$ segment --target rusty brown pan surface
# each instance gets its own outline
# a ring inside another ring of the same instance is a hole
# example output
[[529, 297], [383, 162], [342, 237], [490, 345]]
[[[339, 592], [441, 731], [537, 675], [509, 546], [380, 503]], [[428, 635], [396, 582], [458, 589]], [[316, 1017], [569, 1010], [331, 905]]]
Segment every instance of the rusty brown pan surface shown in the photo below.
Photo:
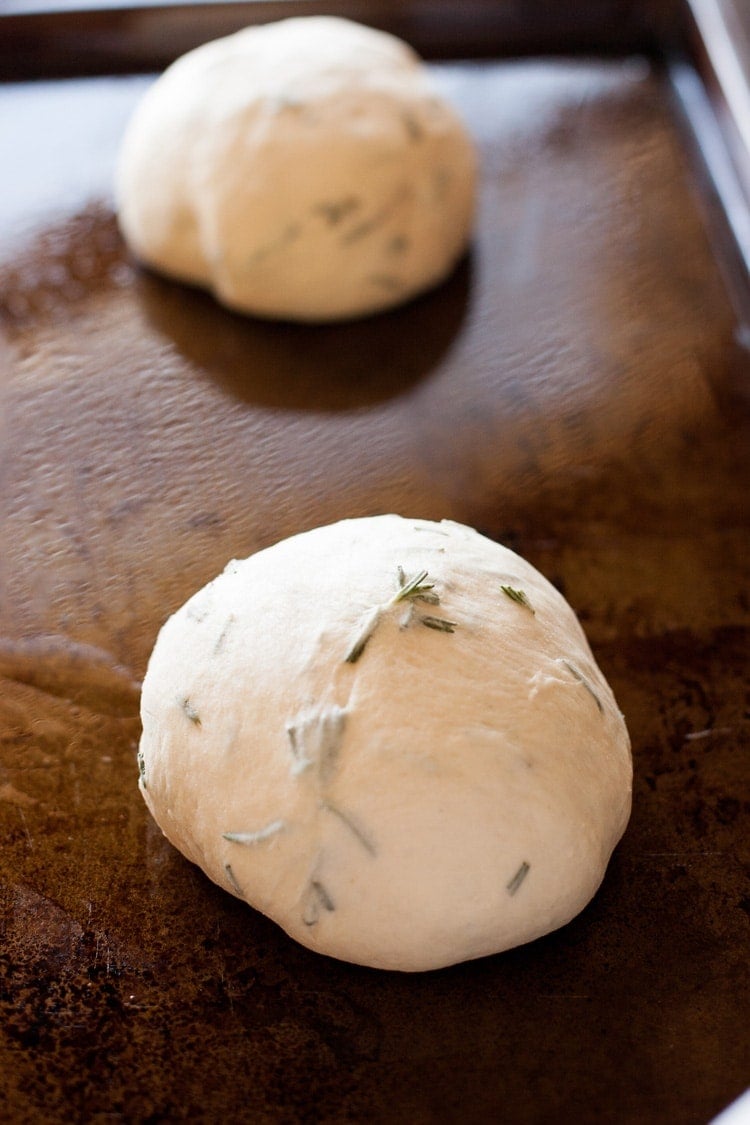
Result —
[[[147, 79], [108, 79], [0, 87], [3, 183], [0, 233], [0, 1119], [19, 1121], [276, 1121], [705, 1123], [748, 1084], [748, 563], [748, 329], [728, 297], [704, 204], [665, 83], [642, 60], [439, 64], [437, 79], [462, 110], [483, 151], [481, 202], [473, 250], [446, 285], [397, 312], [346, 326], [304, 327], [238, 318], [200, 294], [139, 271], [122, 246], [112, 212], [111, 170], [123, 126]], [[227, 562], [317, 523], [386, 511], [467, 522], [518, 550], [560, 587], [577, 611], [629, 723], [635, 755], [634, 815], [598, 896], [574, 922], [543, 940], [503, 955], [422, 976], [380, 973], [324, 959], [295, 946], [272, 924], [213, 886], [162, 839], [137, 792], [138, 684], [161, 622]]]

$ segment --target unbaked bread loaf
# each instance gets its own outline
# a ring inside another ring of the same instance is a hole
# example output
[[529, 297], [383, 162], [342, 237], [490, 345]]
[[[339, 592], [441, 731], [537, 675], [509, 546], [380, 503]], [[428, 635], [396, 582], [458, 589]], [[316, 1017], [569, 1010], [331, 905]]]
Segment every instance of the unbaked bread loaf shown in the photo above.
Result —
[[294, 18], [248, 29], [193, 50], [173, 64], [147, 92], [126, 132], [118, 168], [116, 191], [121, 231], [139, 259], [165, 274], [212, 290], [220, 301], [234, 309], [262, 316], [316, 321], [355, 317], [394, 306], [435, 285], [450, 272], [468, 244], [474, 212], [476, 157], [473, 142], [455, 111], [433, 88], [427, 68], [407, 45], [393, 36], [341, 19], [323, 16]]
[[626, 726], [572, 610], [551, 584], [519, 556], [466, 527], [390, 516], [345, 521], [296, 536], [229, 566], [167, 621], [157, 640], [143, 685], [139, 783], [150, 810], [169, 840], [223, 888], [261, 910], [309, 948], [364, 965], [401, 970], [426, 970], [504, 950], [562, 926], [592, 898], [629, 817], [632, 767]]

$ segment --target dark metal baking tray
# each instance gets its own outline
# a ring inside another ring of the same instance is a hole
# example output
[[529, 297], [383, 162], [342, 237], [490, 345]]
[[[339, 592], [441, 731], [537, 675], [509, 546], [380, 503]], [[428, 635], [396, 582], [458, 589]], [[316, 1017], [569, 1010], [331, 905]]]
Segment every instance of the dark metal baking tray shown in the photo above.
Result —
[[[107, 1121], [637, 1123], [704, 1124], [748, 1085], [748, 588], [749, 336], [742, 84], [747, 17], [732, 2], [535, 4], [339, 4], [339, 10], [400, 32], [431, 57], [436, 81], [464, 114], [483, 155], [480, 203], [474, 246], [448, 283], [407, 306], [376, 318], [326, 328], [266, 323], [228, 314], [206, 296], [141, 271], [123, 248], [112, 210], [111, 178], [120, 136], [152, 69], [199, 40], [281, 12], [282, 4], [122, 6], [54, 10], [10, 0], [0, 18], [0, 543], [0, 1111], [8, 1122]], [[209, 882], [162, 839], [137, 792], [138, 684], [161, 621], [228, 561], [316, 523], [390, 510], [467, 522], [518, 550], [559, 586], [577, 611], [629, 723], [635, 758], [634, 816], [597, 897], [579, 917], [554, 935], [503, 955], [420, 976], [376, 972], [314, 956]]]

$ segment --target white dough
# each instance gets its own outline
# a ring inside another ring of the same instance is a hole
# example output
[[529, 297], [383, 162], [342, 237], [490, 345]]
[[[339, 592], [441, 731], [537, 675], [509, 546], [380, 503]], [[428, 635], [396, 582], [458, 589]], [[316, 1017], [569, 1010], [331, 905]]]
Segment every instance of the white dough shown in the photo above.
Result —
[[302, 17], [251, 28], [193, 50], [168, 68], [147, 93], [128, 127], [119, 162], [116, 190], [121, 230], [136, 256], [159, 271], [209, 289], [227, 306], [252, 314], [313, 321], [355, 317], [404, 302], [445, 278], [466, 248], [473, 220], [476, 170], [475, 148], [460, 118], [431, 85], [427, 68], [405, 43], [387, 34], [335, 17]]
[[269, 916], [306, 947], [349, 961], [398, 970], [426, 970], [500, 951], [535, 938], [569, 921], [595, 893], [629, 817], [632, 766], [626, 726], [570, 606], [537, 571], [517, 555], [462, 525], [405, 519], [392, 515], [345, 521], [296, 536], [228, 567], [165, 623], [149, 663], [142, 696], [141, 786], [146, 802], [167, 837], [215, 881]]

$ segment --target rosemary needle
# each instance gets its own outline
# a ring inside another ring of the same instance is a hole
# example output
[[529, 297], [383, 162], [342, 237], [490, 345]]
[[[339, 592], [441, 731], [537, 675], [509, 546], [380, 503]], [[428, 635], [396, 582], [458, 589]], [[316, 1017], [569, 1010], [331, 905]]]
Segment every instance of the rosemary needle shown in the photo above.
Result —
[[428, 615], [423, 615], [418, 618], [422, 624], [434, 630], [451, 633], [455, 632], [457, 623], [447, 620]]
[[509, 599], [529, 610], [534, 615], [535, 611], [530, 601], [524, 591], [507, 585], [501, 585], [500, 589]]

